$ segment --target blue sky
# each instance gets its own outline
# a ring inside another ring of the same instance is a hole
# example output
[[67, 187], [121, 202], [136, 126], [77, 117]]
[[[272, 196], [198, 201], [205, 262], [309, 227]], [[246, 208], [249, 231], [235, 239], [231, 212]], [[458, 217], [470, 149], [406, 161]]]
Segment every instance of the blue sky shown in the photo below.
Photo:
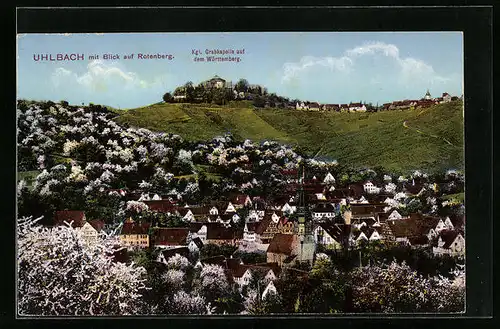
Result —
[[[362, 101], [382, 104], [394, 100], [422, 98], [428, 88], [433, 96], [439, 96], [444, 92], [459, 96], [463, 93], [462, 81], [463, 73], [463, 41], [461, 32], [389, 32], [385, 33], [373, 32], [358, 33], [348, 32], [289, 32], [267, 33], [212, 33], [78, 34], [38, 34], [18, 35], [18, 98], [42, 100], [66, 100], [74, 104], [88, 103], [103, 104], [121, 108], [131, 108], [160, 102], [163, 94], [188, 81], [198, 83], [217, 75], [234, 82], [243, 77], [251, 83], [260, 84], [279, 95], [323, 103], [345, 103]], [[195, 62], [191, 49], [246, 49], [239, 62], [221, 62], [217, 63]], [[77, 53], [86, 56], [83, 61], [34, 61], [33, 54], [51, 54], [54, 58], [58, 53], [65, 54]], [[136, 58], [137, 53], [150, 53], [173, 54], [174, 60], [157, 59], [141, 60]], [[113, 53], [120, 55], [120, 60], [102, 60], [104, 53]], [[135, 53], [134, 59], [124, 60], [123, 55]], [[100, 60], [89, 60], [89, 55], [100, 54]]]

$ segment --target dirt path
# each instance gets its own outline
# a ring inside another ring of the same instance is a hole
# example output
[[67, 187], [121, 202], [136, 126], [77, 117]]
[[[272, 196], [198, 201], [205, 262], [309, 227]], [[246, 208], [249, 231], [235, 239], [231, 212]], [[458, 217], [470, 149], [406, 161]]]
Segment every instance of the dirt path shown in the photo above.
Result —
[[422, 132], [421, 130], [414, 128], [409, 127], [406, 120], [403, 123], [403, 127], [408, 128], [406, 129], [411, 129], [421, 134], [426, 135], [431, 137], [440, 139], [447, 143], [448, 144], [454, 147], [457, 147], [445, 138], [430, 134]]

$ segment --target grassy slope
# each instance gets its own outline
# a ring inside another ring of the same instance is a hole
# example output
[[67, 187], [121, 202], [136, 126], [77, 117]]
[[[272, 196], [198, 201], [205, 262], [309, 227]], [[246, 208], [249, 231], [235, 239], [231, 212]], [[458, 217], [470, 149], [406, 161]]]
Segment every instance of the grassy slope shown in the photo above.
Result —
[[190, 140], [208, 139], [228, 131], [232, 132], [235, 137], [241, 139], [248, 138], [256, 140], [271, 139], [299, 145], [311, 155], [328, 156], [336, 159], [341, 163], [348, 163], [358, 167], [369, 166], [382, 166], [393, 170], [463, 168], [463, 116], [462, 103], [458, 102], [438, 105], [424, 110], [413, 110], [372, 113], [346, 113], [312, 112], [278, 109], [264, 109], [254, 110], [247, 102], [239, 102], [224, 106], [176, 104], [156, 104], [142, 108], [124, 111], [117, 120], [135, 126], [176, 133]]

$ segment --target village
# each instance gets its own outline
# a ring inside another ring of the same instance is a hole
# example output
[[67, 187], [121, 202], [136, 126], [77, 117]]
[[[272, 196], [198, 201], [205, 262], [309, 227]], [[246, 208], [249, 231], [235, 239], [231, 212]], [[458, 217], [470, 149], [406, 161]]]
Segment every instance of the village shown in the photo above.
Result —
[[[264, 273], [262, 299], [271, 291], [276, 292], [274, 283], [283, 268], [294, 269], [298, 264], [307, 263], [303, 270], [311, 267], [318, 253], [357, 251], [368, 244], [377, 244], [386, 248], [399, 245], [415, 248], [430, 248], [436, 257], [444, 255], [460, 258], [465, 256], [464, 216], [454, 215], [443, 218], [416, 212], [403, 216], [393, 207], [395, 200], [411, 196], [420, 196], [429, 188], [438, 188], [432, 184], [425, 184], [418, 176], [405, 183], [399, 192], [388, 179], [386, 187], [379, 187], [369, 181], [340, 188], [330, 172], [323, 177], [298, 178], [298, 170], [284, 170], [283, 174], [287, 177], [286, 192], [270, 204], [262, 196], [235, 195], [231, 201], [214, 201], [208, 204], [184, 205], [167, 196], [150, 193], [136, 193], [123, 190], [113, 190], [108, 193], [119, 193], [131, 202], [136, 202], [135, 207], [182, 218], [182, 223], [177, 227], [161, 227], [156, 223], [136, 219], [132, 216], [124, 220], [120, 227], [116, 242], [116, 256], [125, 261], [137, 250], [148, 248], [155, 250], [156, 262], [166, 265], [171, 257], [178, 255], [192, 259], [196, 267], [218, 264], [225, 269], [228, 279], [242, 288], [249, 283], [255, 272]], [[70, 224], [81, 231], [89, 245], [96, 243], [99, 233], [104, 227], [104, 222], [97, 220], [86, 220], [84, 211], [64, 210], [55, 212], [54, 225]], [[245, 264], [240, 257], [218, 255], [200, 258], [200, 251], [205, 245], [232, 246], [236, 253], [261, 253], [263, 262]], [[241, 218], [242, 209], [247, 217]]]
[[[257, 314], [280, 313], [377, 312], [391, 309], [448, 312], [462, 307], [464, 285], [462, 281], [465, 251], [464, 179], [462, 171], [453, 169], [428, 173], [418, 170], [400, 174], [380, 168], [353, 168], [341, 165], [335, 160], [316, 160], [290, 146], [273, 141], [236, 140], [230, 133], [204, 141], [190, 142], [177, 135], [121, 125], [114, 121], [115, 113], [101, 106], [78, 107], [65, 103], [20, 101], [18, 105], [19, 131], [19, 158], [18, 209], [19, 223], [24, 282], [22, 307], [39, 312], [38, 295], [30, 286], [36, 285], [45, 297], [53, 288], [46, 284], [48, 278], [59, 285], [67, 285], [66, 275], [85, 263], [88, 278], [122, 291], [114, 295], [114, 302], [102, 302], [96, 290], [82, 286], [65, 297], [72, 301], [82, 291], [100, 301], [100, 312], [155, 314]], [[382, 278], [388, 275], [404, 281], [415, 282], [416, 299], [400, 299], [400, 294], [383, 288], [393, 282]], [[62, 252], [50, 249], [69, 248], [63, 252], [68, 261], [48, 265], [45, 258]], [[395, 304], [372, 303], [368, 295], [375, 291]], [[51, 314], [60, 301], [56, 298], [43, 312]], [[61, 305], [58, 312], [71, 315], [74, 310]], [[44, 241], [58, 241], [48, 249]], [[102, 276], [111, 276], [111, 281], [102, 282]], [[117, 287], [112, 280], [123, 280]], [[123, 303], [123, 296], [133, 296]]]

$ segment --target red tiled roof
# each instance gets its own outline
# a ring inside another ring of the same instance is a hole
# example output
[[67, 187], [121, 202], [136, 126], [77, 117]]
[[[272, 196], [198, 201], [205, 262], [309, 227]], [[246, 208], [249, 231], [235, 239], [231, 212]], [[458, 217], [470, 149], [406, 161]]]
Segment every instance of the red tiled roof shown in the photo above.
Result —
[[71, 227], [82, 227], [85, 223], [85, 214], [83, 211], [73, 210], [64, 210], [60, 211], [56, 211], [54, 217], [54, 225], [56, 226], [65, 225], [64, 222], [69, 222], [67, 223], [73, 222]]
[[267, 250], [267, 253], [276, 253], [280, 254], [291, 255], [297, 242], [297, 236], [290, 234], [283, 234], [279, 233], [274, 235], [273, 239], [271, 241]]
[[451, 244], [454, 242], [457, 237], [459, 233], [458, 231], [454, 230], [444, 230], [440, 232], [440, 236], [444, 243], [443, 248], [446, 249], [450, 248]]
[[121, 235], [136, 235], [141, 234], [139, 235], [149, 234], [149, 230], [151, 226], [151, 224], [147, 222], [125, 222], [123, 225], [121, 232]]
[[391, 221], [387, 221], [392, 232], [395, 237], [405, 237], [412, 238], [422, 236], [428, 234], [431, 229], [434, 229], [439, 221], [439, 218], [430, 217], [424, 218], [419, 214], [412, 214], [409, 218]]
[[148, 205], [149, 209], [153, 211], [162, 212], [166, 212], [164, 213], [171, 212], [169, 213], [175, 212], [178, 208], [175, 202], [174, 202], [164, 199], [160, 200], [154, 200], [144, 201], [145, 204]]
[[182, 245], [186, 244], [186, 242], [189, 232], [189, 228], [156, 228], [153, 235], [154, 239], [154, 245]]
[[324, 223], [320, 223], [319, 226], [334, 239], [339, 243], [342, 243], [345, 237], [345, 233], [349, 234], [350, 230], [350, 228], [347, 233], [344, 226], [344, 224]]
[[98, 232], [100, 232], [103, 228], [105, 224], [102, 220], [91, 220], [87, 222]]
[[243, 236], [243, 230], [239, 229], [236, 229], [232, 227], [226, 227], [217, 223], [210, 223], [207, 227], [207, 240], [228, 240], [241, 239]]

